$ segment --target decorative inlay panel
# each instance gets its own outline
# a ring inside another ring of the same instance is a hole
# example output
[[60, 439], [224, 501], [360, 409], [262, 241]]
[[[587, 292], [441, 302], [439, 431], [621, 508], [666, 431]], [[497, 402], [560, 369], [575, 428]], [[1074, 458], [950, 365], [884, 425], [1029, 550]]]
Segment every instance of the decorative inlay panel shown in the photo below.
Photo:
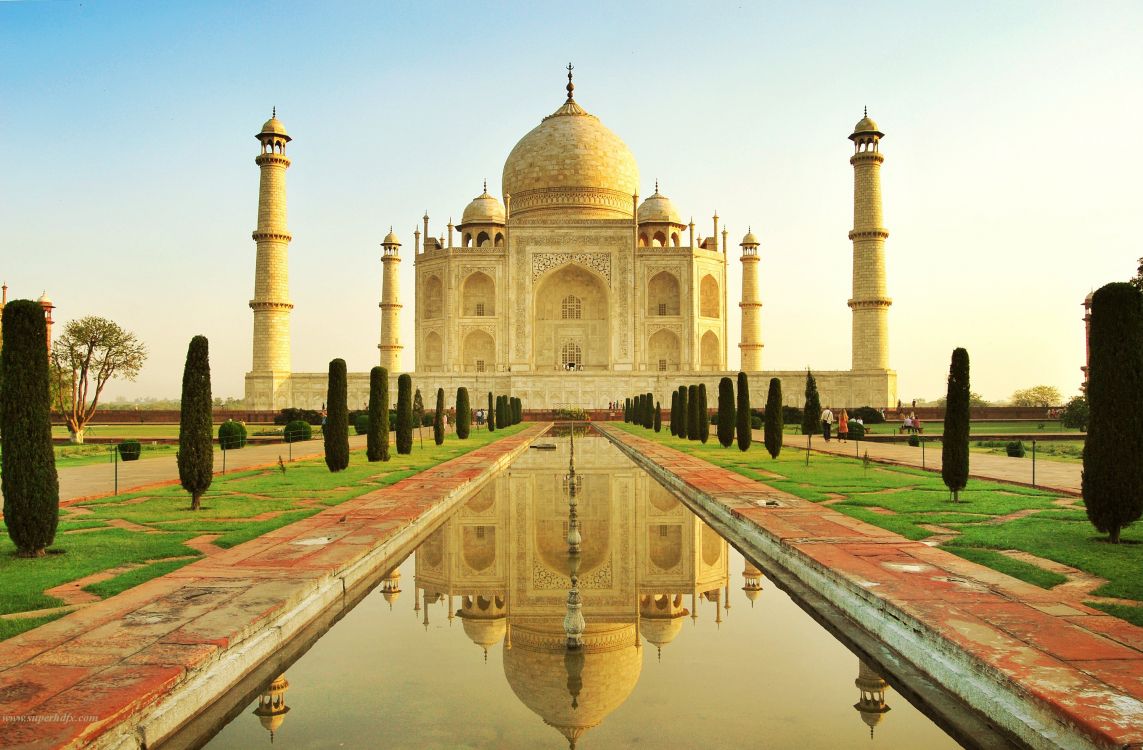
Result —
[[537, 252], [532, 255], [532, 281], [536, 280], [545, 273], [551, 270], [568, 264], [575, 263], [593, 269], [606, 279], [607, 283], [611, 285], [611, 253], [589, 253], [583, 252], [561, 253]]

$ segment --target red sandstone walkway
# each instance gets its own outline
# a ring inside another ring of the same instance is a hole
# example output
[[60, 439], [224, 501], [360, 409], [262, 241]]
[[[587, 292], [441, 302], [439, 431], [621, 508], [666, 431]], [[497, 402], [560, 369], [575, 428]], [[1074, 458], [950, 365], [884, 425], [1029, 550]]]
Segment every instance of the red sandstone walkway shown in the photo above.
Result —
[[[848, 441], [844, 443], [834, 439], [827, 443], [819, 436], [812, 439], [812, 449], [819, 452], [850, 456], [859, 456], [867, 453], [872, 460], [922, 468], [922, 449], [905, 444], [870, 441]], [[970, 457], [970, 477], [1032, 485], [1032, 462], [1030, 453], [1024, 458], [1015, 458], [971, 452]], [[1077, 463], [1037, 458], [1035, 485], [1044, 489], [1079, 495], [1082, 464]], [[923, 453], [924, 468], [938, 472], [942, 466], [940, 443], [927, 444]], [[806, 437], [797, 435], [786, 435], [784, 445], [788, 447], [805, 449]], [[761, 442], [764, 438], [762, 430], [754, 430], [754, 440]]]
[[220, 694], [323, 612], [341, 605], [346, 591], [390, 567], [470, 489], [507, 465], [549, 426], [538, 423], [521, 432], [216, 555], [0, 643], [0, 747], [33, 750], [87, 747], [153, 747], [207, 701]]
[[1046, 746], [1137, 748], [1143, 744], [1143, 630], [1113, 617], [945, 552], [846, 516], [820, 504], [804, 501], [666, 446], [602, 424], [601, 430], [619, 444], [633, 460], [726, 523], [726, 532], [739, 539], [747, 551], [778, 562], [868, 630], [877, 634], [914, 664], [985, 714]]

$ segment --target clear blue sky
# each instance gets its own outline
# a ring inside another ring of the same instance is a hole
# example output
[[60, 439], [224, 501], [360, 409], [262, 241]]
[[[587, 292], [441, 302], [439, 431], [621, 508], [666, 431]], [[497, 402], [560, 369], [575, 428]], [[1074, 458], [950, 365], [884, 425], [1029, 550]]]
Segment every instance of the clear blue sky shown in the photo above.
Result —
[[[255, 133], [274, 105], [290, 132], [289, 217], [294, 370], [321, 371], [338, 355], [356, 372], [375, 364], [379, 331], [380, 241], [392, 223], [404, 241], [405, 343], [412, 337], [412, 230], [427, 207], [436, 234], [479, 192], [483, 177], [498, 194], [503, 161], [516, 141], [562, 102], [566, 62], [576, 63], [576, 99], [627, 142], [640, 164], [643, 195], [651, 194], [654, 178], [705, 236], [716, 208], [736, 241], [751, 224], [761, 240], [765, 367], [846, 369], [850, 358], [851, 130], [865, 104], [886, 133], [883, 168], [893, 362], [904, 400], [941, 396], [952, 347], [967, 346], [973, 360], [973, 389], [994, 400], [1040, 382], [1074, 393], [1083, 356], [1082, 299], [1093, 286], [1130, 277], [1143, 250], [1143, 152], [1137, 144], [1143, 109], [1143, 2], [1072, 2], [638, 4], [89, 2], [0, 2], [0, 272], [14, 297], [52, 295], [59, 321], [90, 314], [112, 317], [147, 341], [152, 353], [137, 383], [112, 384], [112, 396], [176, 396], [188, 339], [201, 332], [211, 340], [215, 395], [239, 395], [250, 360], [257, 170]], [[732, 303], [730, 357], [737, 361], [738, 319]], [[739, 266], [734, 248], [729, 295], [737, 301]]]

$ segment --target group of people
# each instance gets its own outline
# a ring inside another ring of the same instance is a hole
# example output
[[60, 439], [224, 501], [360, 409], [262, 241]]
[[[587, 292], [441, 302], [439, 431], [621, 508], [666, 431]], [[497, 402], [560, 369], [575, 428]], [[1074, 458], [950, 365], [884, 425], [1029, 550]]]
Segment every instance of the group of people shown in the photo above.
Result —
[[[847, 410], [843, 408], [837, 418], [837, 435], [840, 442], [847, 442], [850, 429], [850, 419]], [[821, 413], [822, 433], [824, 438], [827, 443], [831, 440], [832, 427], [835, 420], [835, 416], [832, 410], [827, 406]], [[852, 420], [853, 423], [861, 425], [864, 431], [864, 423], [862, 418], [859, 417]]]

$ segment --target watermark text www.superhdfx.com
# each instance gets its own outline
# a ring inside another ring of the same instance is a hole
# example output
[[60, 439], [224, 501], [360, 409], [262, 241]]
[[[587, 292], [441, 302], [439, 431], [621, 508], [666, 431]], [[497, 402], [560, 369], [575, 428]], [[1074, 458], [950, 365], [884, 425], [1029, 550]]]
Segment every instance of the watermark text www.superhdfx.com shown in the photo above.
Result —
[[97, 721], [98, 717], [94, 715], [75, 715], [63, 713], [64, 714], [30, 714], [8, 715], [0, 715], [0, 724], [5, 723], [74, 723], [79, 722], [88, 723]]

